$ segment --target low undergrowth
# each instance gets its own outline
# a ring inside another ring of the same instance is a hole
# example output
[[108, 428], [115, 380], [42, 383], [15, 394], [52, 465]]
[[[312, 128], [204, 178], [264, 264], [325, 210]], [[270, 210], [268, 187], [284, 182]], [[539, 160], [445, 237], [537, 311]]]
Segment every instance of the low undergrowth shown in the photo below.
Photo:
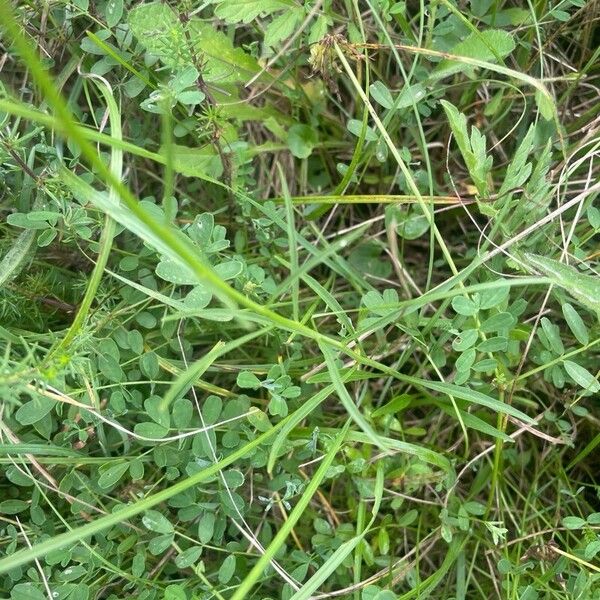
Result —
[[598, 485], [600, 315], [598, 169], [598, 1], [553, 1], [232, 0], [137, 2], [126, 0], [0, 1], [0, 129], [0, 596], [14, 600], [351, 598], [357, 600], [441, 598], [600, 598], [600, 489]]

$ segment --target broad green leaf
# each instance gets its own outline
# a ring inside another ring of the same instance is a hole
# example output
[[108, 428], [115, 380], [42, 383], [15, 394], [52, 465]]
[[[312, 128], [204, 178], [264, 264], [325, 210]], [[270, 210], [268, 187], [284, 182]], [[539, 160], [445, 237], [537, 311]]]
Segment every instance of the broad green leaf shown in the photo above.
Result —
[[303, 16], [303, 10], [294, 8], [286, 11], [274, 18], [272, 22], [268, 26], [265, 31], [264, 40], [265, 45], [272, 47], [286, 39], [292, 35], [302, 20]]
[[56, 404], [56, 401], [46, 397], [47, 396], [36, 396], [35, 398], [27, 402], [19, 407], [14, 416], [21, 425], [30, 425], [39, 421], [49, 413]]
[[[452, 48], [448, 53], [458, 56], [472, 58], [482, 61], [495, 62], [509, 55], [516, 47], [515, 42], [511, 34], [502, 30], [491, 29], [481, 32], [472, 32], [467, 37]], [[432, 74], [433, 78], [445, 77], [453, 73], [473, 69], [463, 63], [452, 60], [446, 59], [441, 61]]]
[[[223, 166], [219, 155], [212, 145], [208, 145], [200, 148], [194, 148], [173, 144], [169, 147], [174, 170], [183, 175], [189, 177], [195, 177], [212, 182], [220, 178], [223, 173]], [[165, 154], [165, 148], [160, 149], [161, 154]]]
[[289, 127], [287, 138], [287, 143], [290, 150], [293, 155], [298, 158], [307, 158], [311, 154], [314, 147], [318, 140], [316, 132], [311, 126], [302, 124], [296, 124]]
[[149, 417], [155, 422], [163, 428], [168, 429], [170, 425], [170, 416], [166, 407], [163, 403], [163, 399], [158, 396], [152, 396], [144, 401], [144, 408]]
[[186, 24], [188, 39], [182, 23], [173, 9], [160, 1], [139, 5], [130, 11], [128, 20], [133, 33], [141, 44], [153, 55], [159, 57], [164, 64], [175, 70], [193, 65], [191, 53], [187, 40], [191, 39], [194, 52], [198, 55], [202, 55], [205, 61], [205, 71], [202, 76], [207, 81], [219, 81], [219, 85], [242, 81], [259, 72], [260, 68], [257, 61], [238, 46], [234, 46], [231, 40], [222, 32], [218, 30], [210, 23], [193, 18]]
[[[193, 547], [186, 550], [180, 554], [176, 557], [175, 562], [176, 566], [181, 569], [190, 567], [196, 563], [200, 557], [202, 553], [202, 547]], [[182, 597], [185, 598], [185, 593]]]
[[123, 14], [123, 0], [108, 0], [105, 9], [106, 20], [109, 27], [113, 27], [119, 23]]
[[32, 583], [19, 583], [13, 587], [11, 591], [10, 600], [48, 600], [47, 595], [38, 587]]
[[211, 0], [212, 4], [216, 4], [215, 13], [216, 16], [230, 23], [248, 23], [260, 16], [265, 16], [281, 10], [288, 10], [296, 8], [293, 2], [289, 0]]
[[199, 522], [198, 527], [198, 537], [200, 542], [204, 544], [208, 544], [211, 540], [213, 536], [214, 532], [215, 522], [215, 514], [207, 511], [202, 516]]
[[580, 529], [586, 526], [586, 520], [582, 518], [575, 516], [568, 516], [564, 518], [563, 517], [562, 522], [563, 526], [571, 530]]
[[36, 239], [36, 233], [34, 229], [29, 229], [20, 233], [16, 240], [12, 243], [0, 262], [0, 288], [5, 284], [16, 277], [26, 266]]
[[242, 388], [247, 389], [257, 389], [261, 386], [261, 382], [259, 378], [255, 374], [248, 371], [243, 371], [238, 374], [237, 379], [237, 385]]

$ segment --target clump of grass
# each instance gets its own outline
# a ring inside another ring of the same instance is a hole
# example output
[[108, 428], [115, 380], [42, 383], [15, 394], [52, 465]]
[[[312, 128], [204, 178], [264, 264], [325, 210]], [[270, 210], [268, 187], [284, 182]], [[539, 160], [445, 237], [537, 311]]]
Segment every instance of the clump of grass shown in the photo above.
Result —
[[12, 600], [119, 598], [161, 599], [330, 598], [597, 598], [600, 508], [597, 474], [600, 317], [597, 99], [594, 3], [566, 0], [524, 6], [498, 1], [415, 3], [355, 0], [296, 3], [279, 0], [148, 3], [74, 0], [35, 5], [2, 1], [0, 128], [2, 239], [0, 246], [0, 549], [0, 590]]

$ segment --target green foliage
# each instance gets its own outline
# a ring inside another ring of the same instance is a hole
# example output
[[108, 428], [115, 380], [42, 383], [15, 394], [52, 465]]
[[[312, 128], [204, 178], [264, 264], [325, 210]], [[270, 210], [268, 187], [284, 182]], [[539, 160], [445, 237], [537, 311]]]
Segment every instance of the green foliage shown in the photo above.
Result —
[[597, 598], [600, 550], [597, 470], [600, 324], [598, 171], [596, 63], [593, 4], [574, 0], [527, 5], [489, 0], [429, 3], [369, 1], [230, 0], [154, 2], [73, 0], [45, 5], [0, 0], [3, 49], [0, 100], [0, 597], [15, 600], [119, 598], [154, 600], [345, 597], [357, 600], [408, 598]]

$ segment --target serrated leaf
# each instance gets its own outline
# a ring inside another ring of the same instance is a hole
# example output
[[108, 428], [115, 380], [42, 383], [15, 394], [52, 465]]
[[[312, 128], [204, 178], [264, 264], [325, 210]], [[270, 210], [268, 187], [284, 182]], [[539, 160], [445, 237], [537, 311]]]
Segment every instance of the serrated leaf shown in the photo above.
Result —
[[474, 127], [471, 128], [471, 135], [469, 135], [467, 124], [466, 116], [458, 111], [457, 107], [444, 100], [440, 100], [449, 122], [453, 134], [471, 177], [480, 194], [486, 196], [488, 189], [487, 176], [493, 164], [493, 160], [491, 156], [487, 156], [486, 151], [486, 141], [484, 136]]
[[265, 45], [272, 47], [291, 36], [302, 19], [303, 14], [301, 9], [294, 9], [290, 10], [287, 10], [280, 15], [274, 18], [272, 22], [268, 26], [265, 31], [264, 40]]
[[221, 85], [228, 83], [242, 81], [259, 72], [260, 66], [256, 60], [239, 47], [234, 47], [233, 43], [223, 32], [218, 30], [210, 23], [193, 18], [186, 23], [187, 33], [174, 10], [162, 2], [153, 2], [136, 6], [129, 14], [129, 22], [132, 32], [149, 53], [160, 58], [163, 63], [174, 70], [193, 65], [189, 39], [196, 55], [202, 55], [205, 62], [203, 76], [205, 81], [219, 81]]

